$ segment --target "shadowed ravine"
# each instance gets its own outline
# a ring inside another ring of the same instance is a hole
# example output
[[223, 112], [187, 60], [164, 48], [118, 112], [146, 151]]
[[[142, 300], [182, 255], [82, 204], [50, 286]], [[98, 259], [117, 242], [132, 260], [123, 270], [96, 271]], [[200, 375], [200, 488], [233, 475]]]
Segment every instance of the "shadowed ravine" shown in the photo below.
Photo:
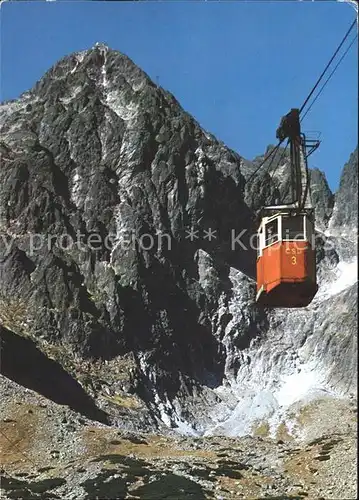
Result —
[[79, 383], [68, 373], [63, 369], [61, 365], [50, 359], [39, 350], [30, 339], [24, 338], [8, 330], [0, 325], [1, 357], [1, 373], [13, 381], [42, 395], [61, 405], [65, 405], [92, 420], [104, 423], [108, 423], [107, 414], [97, 408], [95, 403], [86, 393]]

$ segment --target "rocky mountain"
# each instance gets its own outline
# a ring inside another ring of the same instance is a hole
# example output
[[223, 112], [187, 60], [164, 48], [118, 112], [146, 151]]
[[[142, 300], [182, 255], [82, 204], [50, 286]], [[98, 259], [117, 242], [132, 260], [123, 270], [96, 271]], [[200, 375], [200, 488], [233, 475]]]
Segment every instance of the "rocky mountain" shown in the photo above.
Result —
[[273, 436], [283, 424], [287, 433], [295, 435], [302, 406], [324, 397], [347, 397], [356, 392], [357, 348], [356, 284], [357, 149], [344, 168], [338, 193], [333, 196], [321, 171], [311, 171], [311, 183], [317, 218], [317, 257], [319, 292], [310, 306], [300, 310], [266, 310], [255, 306], [255, 249], [249, 247], [258, 208], [286, 194], [289, 184], [286, 155], [281, 148], [276, 155], [275, 172], [263, 170], [250, 179], [260, 159], [246, 161], [206, 131], [182, 108], [173, 95], [158, 86], [126, 56], [98, 43], [94, 48], [62, 58], [32, 89], [17, 100], [1, 104], [0, 235], [0, 325], [5, 377], [74, 410], [91, 419], [134, 431], [173, 429], [183, 434], [242, 436], [264, 425]]

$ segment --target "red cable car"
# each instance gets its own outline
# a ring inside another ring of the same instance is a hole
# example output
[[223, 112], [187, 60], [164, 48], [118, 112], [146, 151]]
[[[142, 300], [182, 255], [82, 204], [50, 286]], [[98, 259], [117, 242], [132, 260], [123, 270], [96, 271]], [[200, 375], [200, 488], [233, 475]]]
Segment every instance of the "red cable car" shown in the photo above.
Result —
[[[314, 242], [314, 211], [311, 205], [307, 162], [307, 158], [319, 145], [319, 141], [306, 141], [305, 136], [300, 132], [299, 109], [292, 109], [290, 113], [283, 118], [277, 132], [277, 138], [282, 141], [288, 137], [290, 148], [292, 188], [293, 202], [285, 205], [277, 205], [264, 207], [261, 214], [261, 219], [258, 230], [257, 277], [257, 290], [256, 303], [266, 307], [291, 308], [307, 306], [313, 299], [318, 289], [316, 278], [316, 266]], [[311, 151], [306, 152], [309, 146]]]

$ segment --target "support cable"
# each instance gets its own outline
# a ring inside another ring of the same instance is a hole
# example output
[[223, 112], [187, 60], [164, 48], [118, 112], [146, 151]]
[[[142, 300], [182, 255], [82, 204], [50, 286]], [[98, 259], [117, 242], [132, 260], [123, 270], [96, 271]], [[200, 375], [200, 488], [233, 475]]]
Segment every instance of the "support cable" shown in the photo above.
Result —
[[[267, 160], [278, 150], [280, 146], [283, 142], [284, 142], [285, 138], [278, 143], [264, 159], [256, 169], [250, 176], [246, 181], [246, 184], [254, 177]], [[272, 161], [270, 164], [271, 165]], [[273, 159], [272, 160], [273, 162]]]
[[354, 20], [344, 37], [340, 44], [336, 50], [320, 76], [317, 81], [313, 88], [305, 100], [303, 104], [300, 109], [299, 113], [301, 113], [311, 97], [318, 86], [323, 77], [327, 71], [330, 65], [336, 56], [342, 46], [349, 35], [351, 31], [354, 27], [356, 23], [356, 20]]
[[[344, 37], [331, 58], [320, 76], [299, 110], [299, 114], [303, 111], [305, 107], [315, 91], [326, 73], [334, 59], [338, 53], [354, 27], [356, 23], [355, 19], [346, 33]], [[355, 37], [347, 48], [342, 56], [327, 79], [322, 86], [308, 109], [300, 120], [301, 122], [312, 107], [320, 95], [342, 61], [357, 38], [357, 34]], [[249, 177], [246, 181], [246, 184], [250, 182], [257, 173], [262, 167], [266, 161], [270, 159], [284, 141], [285, 137], [276, 145], [255, 170]], [[274, 157], [270, 163], [268, 169], [271, 165], [273, 163]]]
[[274, 184], [275, 188], [279, 193], [279, 186], [274, 177], [276, 172], [281, 165], [287, 151], [289, 144], [289, 140], [288, 140], [286, 145], [285, 148], [283, 148], [282, 154], [278, 162], [271, 175], [272, 181]]
[[304, 115], [302, 116], [300, 121], [302, 121], [308, 113], [320, 95], [331, 78], [342, 61], [354, 43], [357, 38], [357, 34], [347, 48], [330, 74], [322, 86], [309, 107], [306, 111]]

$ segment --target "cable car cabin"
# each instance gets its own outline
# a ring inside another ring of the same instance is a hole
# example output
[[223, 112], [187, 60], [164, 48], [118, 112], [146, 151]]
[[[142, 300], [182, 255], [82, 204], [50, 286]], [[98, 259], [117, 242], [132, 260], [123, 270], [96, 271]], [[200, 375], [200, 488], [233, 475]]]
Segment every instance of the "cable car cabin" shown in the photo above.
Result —
[[257, 303], [266, 307], [293, 308], [306, 306], [311, 302], [317, 291], [316, 274], [315, 249], [313, 248], [314, 220], [313, 210], [294, 211], [289, 209], [276, 209], [274, 213], [269, 211], [262, 219], [258, 231], [257, 280]]

